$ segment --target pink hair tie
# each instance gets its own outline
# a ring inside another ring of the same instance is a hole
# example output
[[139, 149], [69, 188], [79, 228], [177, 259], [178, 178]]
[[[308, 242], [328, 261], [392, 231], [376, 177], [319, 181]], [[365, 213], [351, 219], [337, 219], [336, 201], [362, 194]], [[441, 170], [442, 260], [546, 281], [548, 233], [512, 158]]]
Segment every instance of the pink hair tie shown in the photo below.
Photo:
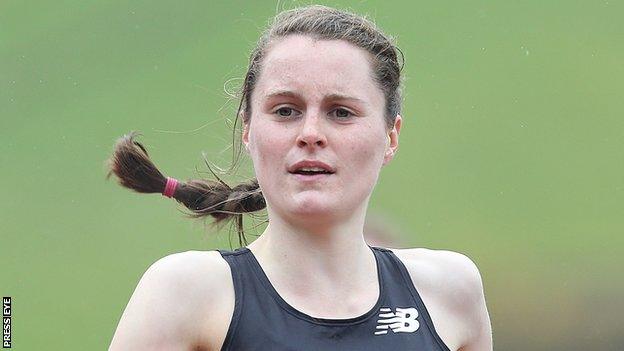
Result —
[[162, 193], [162, 195], [171, 198], [174, 194], [179, 181], [174, 178], [168, 177], [167, 177], [167, 180], [166, 185]]

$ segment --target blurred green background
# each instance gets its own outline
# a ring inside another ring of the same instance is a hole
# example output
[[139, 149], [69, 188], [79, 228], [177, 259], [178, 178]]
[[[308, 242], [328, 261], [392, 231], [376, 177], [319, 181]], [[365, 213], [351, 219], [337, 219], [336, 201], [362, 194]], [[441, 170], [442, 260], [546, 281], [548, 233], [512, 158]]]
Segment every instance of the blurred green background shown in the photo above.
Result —
[[[382, 214], [405, 233], [407, 246], [455, 250], [470, 256], [480, 268], [493, 327], [495, 350], [623, 350], [624, 234], [624, 4], [614, 1], [340, 1], [323, 3], [367, 14], [396, 39], [406, 56], [404, 121], [397, 158], [384, 169], [368, 209]], [[183, 179], [210, 176], [201, 155], [226, 168], [231, 160], [231, 123], [236, 105], [223, 90], [237, 87], [247, 65], [248, 53], [265, 24], [276, 11], [305, 3], [288, 1], [5, 1], [0, 2], [0, 159], [2, 167], [0, 189], [0, 294], [13, 297], [13, 346], [15, 350], [83, 350], [106, 349], [137, 281], [152, 262], [173, 252], [229, 248], [227, 227], [219, 232], [207, 230], [201, 221], [185, 219], [178, 204], [160, 195], [135, 194], [106, 179], [104, 161], [110, 156], [115, 139], [135, 129], [157, 165], [168, 175]], [[233, 183], [254, 174], [248, 159], [236, 177], [225, 178]]]

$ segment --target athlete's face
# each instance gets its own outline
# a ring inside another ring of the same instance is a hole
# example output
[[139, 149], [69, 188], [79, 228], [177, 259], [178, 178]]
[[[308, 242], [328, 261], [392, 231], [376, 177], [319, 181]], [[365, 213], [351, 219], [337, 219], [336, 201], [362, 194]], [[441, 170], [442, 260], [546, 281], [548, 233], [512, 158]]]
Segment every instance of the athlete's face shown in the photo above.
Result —
[[[385, 102], [383, 93], [374, 81], [369, 53], [345, 41], [315, 40], [307, 36], [291, 35], [273, 43], [264, 59], [251, 101], [252, 116], [243, 133], [243, 140], [253, 161], [255, 173], [270, 211], [276, 211], [285, 216], [303, 216], [307, 219], [348, 216], [356, 209], [366, 203], [377, 181], [381, 167], [392, 159], [397, 148], [401, 117], [397, 116], [394, 128], [388, 131], [384, 117]], [[333, 168], [334, 174], [306, 178], [289, 172], [292, 166], [301, 160], [318, 160]]]

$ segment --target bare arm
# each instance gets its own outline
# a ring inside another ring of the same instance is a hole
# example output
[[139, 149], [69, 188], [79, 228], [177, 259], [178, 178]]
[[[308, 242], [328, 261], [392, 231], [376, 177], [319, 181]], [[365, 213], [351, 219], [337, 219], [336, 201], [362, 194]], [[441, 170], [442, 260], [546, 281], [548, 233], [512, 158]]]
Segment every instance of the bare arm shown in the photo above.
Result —
[[211, 297], [214, 297], [217, 284], [210, 284], [210, 279], [206, 279], [206, 269], [209, 264], [206, 260], [206, 253], [194, 251], [187, 251], [166, 256], [157, 261], [149, 267], [140, 280], [124, 311], [112, 340], [109, 350], [176, 350], [191, 349], [201, 338], [201, 327], [210, 307]]
[[459, 286], [462, 286], [461, 293], [465, 301], [465, 307], [464, 312], [467, 334], [466, 341], [459, 351], [492, 351], [493, 347], [492, 332], [490, 319], [486, 304], [481, 275], [475, 263], [465, 255], [457, 253], [453, 253], [456, 267], [455, 271], [463, 277], [459, 278], [463, 281]]

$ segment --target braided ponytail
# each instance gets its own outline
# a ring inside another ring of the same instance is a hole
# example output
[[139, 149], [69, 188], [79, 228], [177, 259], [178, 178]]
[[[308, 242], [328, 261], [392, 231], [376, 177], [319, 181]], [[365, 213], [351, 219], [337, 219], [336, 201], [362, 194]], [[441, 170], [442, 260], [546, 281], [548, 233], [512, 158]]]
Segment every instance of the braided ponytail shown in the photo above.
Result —
[[[243, 228], [243, 214], [262, 210], [267, 206], [256, 179], [252, 179], [248, 182], [237, 185], [232, 188], [219, 178], [208, 166], [212, 174], [216, 177], [218, 181], [195, 179], [179, 183], [171, 197], [193, 212], [186, 214], [190, 218], [198, 218], [210, 216], [214, 218], [214, 225], [222, 225], [233, 219], [237, 230], [240, 246], [247, 245], [247, 241]], [[107, 163], [110, 170], [105, 179], [109, 179], [114, 174], [118, 179], [119, 185], [140, 193], [163, 193], [168, 180], [158, 169], [150, 159], [145, 147], [134, 139], [141, 133], [133, 131], [117, 140], [115, 144], [113, 154]]]

